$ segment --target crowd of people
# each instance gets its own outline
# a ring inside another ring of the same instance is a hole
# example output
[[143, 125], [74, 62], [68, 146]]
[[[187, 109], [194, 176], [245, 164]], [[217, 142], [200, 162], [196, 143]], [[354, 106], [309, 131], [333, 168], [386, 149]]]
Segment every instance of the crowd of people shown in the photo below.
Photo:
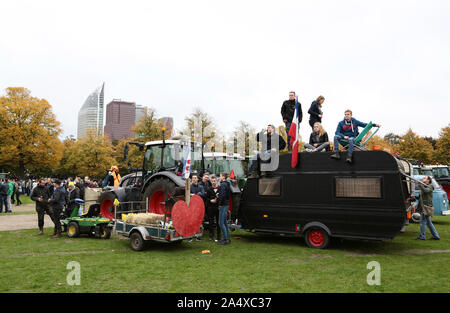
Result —
[[[192, 176], [192, 182], [190, 188], [191, 194], [200, 196], [204, 202], [206, 214], [206, 218], [208, 222], [209, 240], [211, 241], [215, 240], [219, 245], [226, 245], [231, 243], [227, 223], [227, 216], [229, 208], [229, 199], [231, 195], [231, 188], [230, 183], [228, 180], [228, 173], [221, 173], [219, 177], [214, 174], [204, 173], [200, 181], [198, 174], [194, 173]], [[217, 239], [213, 239], [215, 234]], [[201, 240], [201, 238], [197, 238], [197, 240]]]
[[[307, 152], [315, 152], [330, 151], [330, 144], [327, 133], [324, 129], [322, 125], [323, 112], [322, 109], [325, 99], [321, 94], [317, 99], [312, 102], [308, 111], [309, 116], [309, 124], [312, 128], [312, 132], [310, 136], [309, 142], [304, 145]], [[338, 123], [333, 141], [334, 147], [334, 153], [331, 157], [335, 159], [340, 159], [339, 148], [339, 144], [344, 140], [348, 143], [346, 163], [352, 163], [352, 157], [354, 146], [354, 139], [359, 135], [358, 127], [366, 127], [367, 123], [361, 122], [352, 117], [352, 111], [348, 109], [344, 113], [344, 119]], [[289, 94], [289, 99], [283, 102], [281, 109], [281, 113], [283, 121], [285, 124], [287, 135], [289, 131], [295, 114], [296, 102], [298, 102], [298, 109], [299, 123], [301, 123], [303, 116], [301, 105], [296, 98], [296, 93], [292, 90]], [[373, 123], [374, 127], [380, 127], [380, 125]], [[288, 146], [290, 143], [290, 136], [288, 135]]]
[[56, 238], [61, 237], [61, 225], [60, 220], [62, 216], [70, 216], [75, 206], [75, 199], [84, 199], [85, 188], [97, 188], [99, 186], [97, 181], [91, 181], [87, 176], [83, 179], [76, 177], [74, 179], [70, 177], [62, 181], [58, 179], [43, 178], [37, 179], [31, 184], [30, 197], [36, 204], [36, 209], [38, 216], [38, 221], [39, 235], [44, 234], [44, 218], [45, 214], [49, 215], [54, 225], [54, 231], [51, 237]]
[[0, 213], [3, 213], [3, 206], [5, 209], [5, 213], [12, 213], [12, 205], [20, 206], [22, 203], [19, 196], [23, 195], [29, 195], [30, 185], [28, 181], [24, 181], [20, 179], [13, 179], [7, 178], [0, 181]]
[[[250, 177], [255, 177], [264, 176], [265, 172], [261, 170], [261, 163], [265, 164], [269, 163], [274, 153], [277, 153], [287, 147], [290, 152], [292, 149], [291, 138], [289, 134], [296, 110], [298, 107], [298, 120], [299, 126], [303, 119], [302, 104], [297, 100], [294, 90], [289, 93], [289, 99], [284, 101], [281, 107], [281, 115], [284, 123], [287, 136], [287, 143], [281, 135], [277, 134], [274, 126], [270, 124], [257, 135], [256, 140], [265, 144], [257, 155], [256, 160], [252, 163]], [[304, 146], [306, 152], [318, 152], [331, 151], [331, 147], [328, 134], [322, 125], [323, 111], [322, 109], [325, 99], [321, 94], [317, 99], [312, 102], [308, 111], [309, 117], [309, 124], [311, 128], [311, 133], [309, 138], [309, 142], [305, 143]], [[361, 122], [352, 117], [352, 111], [348, 109], [344, 111], [344, 119], [338, 123], [333, 140], [334, 150], [335, 153], [330, 156], [334, 159], [340, 159], [339, 144], [346, 144], [347, 155], [346, 162], [352, 164], [352, 156], [354, 148], [355, 140], [359, 134], [358, 127], [366, 127], [367, 123]], [[381, 126], [374, 123], [375, 128]], [[273, 143], [278, 144], [274, 147]]]

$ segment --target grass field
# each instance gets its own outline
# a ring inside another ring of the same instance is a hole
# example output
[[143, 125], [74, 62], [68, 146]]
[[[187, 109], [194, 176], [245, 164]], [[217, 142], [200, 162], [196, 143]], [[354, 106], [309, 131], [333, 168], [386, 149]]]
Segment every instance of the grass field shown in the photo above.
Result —
[[[2, 269], [0, 273], [0, 292], [216, 292], [220, 293], [239, 292], [444, 292], [450, 292], [450, 276], [448, 268], [450, 261], [450, 217], [434, 217], [433, 221], [441, 237], [441, 241], [415, 241], [420, 225], [412, 224], [407, 227], [407, 231], [393, 240], [380, 243], [359, 241], [333, 242], [328, 250], [309, 249], [301, 238], [291, 238], [257, 235], [240, 231], [232, 233], [232, 245], [221, 246], [209, 241], [176, 244], [152, 243], [146, 251], [138, 252], [132, 251], [126, 238], [114, 236], [108, 240], [81, 238], [70, 239], [65, 235], [59, 239], [50, 239], [51, 229], [47, 228], [45, 236], [38, 236], [36, 230], [29, 230], [0, 232], [0, 262]], [[79, 262], [81, 269], [81, 285], [69, 286], [65, 280], [70, 271], [66, 267], [71, 260]], [[381, 285], [369, 286], [365, 280], [371, 269], [366, 269], [369, 261], [378, 261], [381, 268]], [[211, 254], [202, 254], [202, 250], [210, 250]]]

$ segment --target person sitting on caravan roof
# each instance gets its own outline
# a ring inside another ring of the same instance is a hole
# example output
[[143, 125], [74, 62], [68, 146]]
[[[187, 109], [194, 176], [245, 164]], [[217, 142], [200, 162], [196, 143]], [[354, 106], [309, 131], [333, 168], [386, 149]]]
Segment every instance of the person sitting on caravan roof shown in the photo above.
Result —
[[[354, 145], [354, 141], [358, 134], [358, 127], [366, 127], [367, 123], [361, 122], [352, 117], [352, 111], [348, 109], [345, 112], [345, 118], [341, 121], [339, 123], [336, 130], [334, 138], [334, 149], [335, 153], [330, 156], [335, 159], [340, 159], [339, 148], [339, 140], [343, 139], [347, 140], [349, 144], [348, 146], [347, 157], [346, 162], [352, 163], [352, 156]], [[372, 124], [376, 127], [380, 127], [380, 124]]]
[[327, 133], [319, 122], [315, 122], [313, 126], [313, 132], [311, 133], [309, 143], [305, 143], [304, 147], [307, 149], [312, 152], [323, 151], [329, 151], [329, 145], [330, 145]]
[[[272, 124], [268, 124], [266, 132], [264, 129], [256, 135], [257, 142], [261, 142], [263, 144], [261, 145], [262, 151], [257, 154], [257, 159], [252, 162], [251, 169], [251, 173], [250, 177], [258, 176], [260, 162], [266, 163], [270, 163], [271, 157], [274, 153], [279, 153], [279, 151], [286, 148], [286, 143], [281, 135], [275, 132], [275, 128]], [[271, 146], [273, 142], [274, 146]]]

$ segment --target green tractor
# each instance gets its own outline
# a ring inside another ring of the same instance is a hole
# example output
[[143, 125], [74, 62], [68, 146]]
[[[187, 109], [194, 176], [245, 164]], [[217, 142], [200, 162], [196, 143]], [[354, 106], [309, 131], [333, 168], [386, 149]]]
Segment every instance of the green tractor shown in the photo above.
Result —
[[91, 237], [94, 237], [102, 239], [109, 239], [111, 235], [112, 225], [110, 219], [106, 218], [99, 217], [99, 206], [93, 205], [90, 206], [88, 211], [83, 214], [79, 215], [80, 207], [86, 202], [81, 199], [75, 199], [77, 206], [73, 210], [70, 216], [61, 221], [64, 230], [67, 234], [69, 238], [74, 238], [78, 237], [82, 234], [87, 234]]

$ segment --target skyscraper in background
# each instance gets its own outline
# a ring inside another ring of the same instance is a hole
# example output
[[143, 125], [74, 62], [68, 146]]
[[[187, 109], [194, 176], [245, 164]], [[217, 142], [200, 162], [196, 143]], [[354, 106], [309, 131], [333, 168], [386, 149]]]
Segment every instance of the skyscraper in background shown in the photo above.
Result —
[[85, 136], [88, 129], [95, 129], [98, 135], [99, 136], [103, 136], [104, 107], [104, 82], [102, 86], [97, 89], [89, 95], [80, 110], [78, 114], [77, 138]]
[[132, 138], [135, 136], [131, 129], [136, 123], [136, 118], [137, 110], [135, 102], [128, 102], [117, 99], [115, 99], [107, 104], [106, 113], [106, 121], [104, 131], [110, 140], [118, 140]]

